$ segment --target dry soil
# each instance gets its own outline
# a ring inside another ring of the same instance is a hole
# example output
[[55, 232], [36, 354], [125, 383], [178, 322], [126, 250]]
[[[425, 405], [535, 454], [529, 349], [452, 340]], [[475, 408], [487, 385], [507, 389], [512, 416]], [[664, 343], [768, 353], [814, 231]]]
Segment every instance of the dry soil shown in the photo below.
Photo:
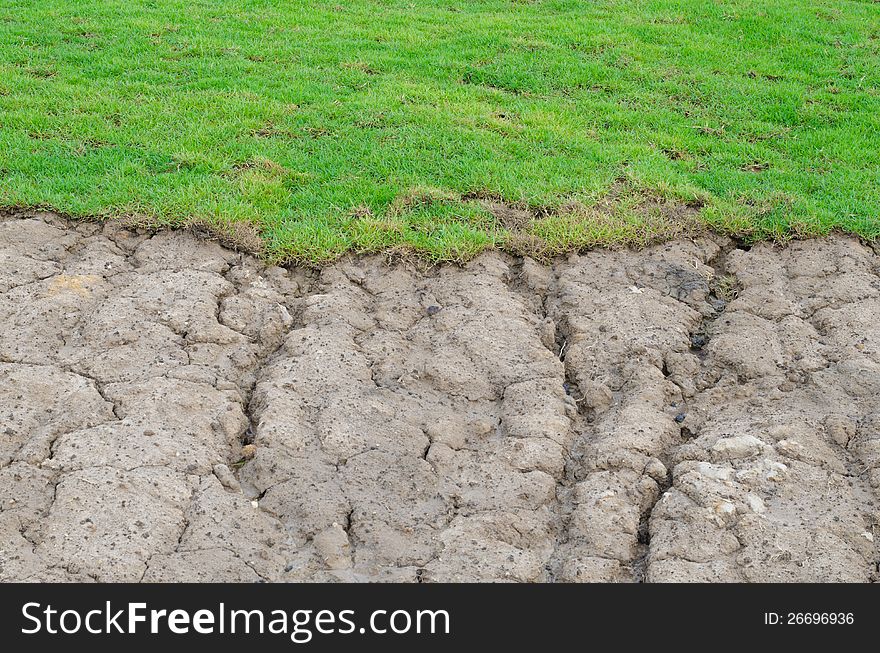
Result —
[[273, 267], [183, 232], [137, 233], [112, 224], [72, 223], [46, 212], [0, 218], [0, 579], [7, 581], [348, 581], [877, 581], [880, 575], [880, 258], [856, 240], [842, 237], [747, 249], [715, 236], [637, 251], [598, 251], [544, 265], [498, 253], [487, 253], [465, 266], [441, 266], [427, 272], [369, 257], [344, 260], [317, 272]]

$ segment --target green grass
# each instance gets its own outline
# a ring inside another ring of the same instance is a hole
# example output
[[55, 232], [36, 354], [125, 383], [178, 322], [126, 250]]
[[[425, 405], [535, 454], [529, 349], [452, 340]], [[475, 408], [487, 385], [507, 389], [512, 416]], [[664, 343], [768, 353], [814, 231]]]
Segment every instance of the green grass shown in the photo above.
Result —
[[[261, 250], [272, 260], [323, 261], [347, 252], [410, 248], [436, 259], [465, 258], [490, 245], [549, 253], [597, 245], [647, 242], [706, 226], [751, 239], [819, 235], [836, 228], [872, 240], [880, 234], [880, 5], [869, 0], [431, 0], [150, 0], [0, 0], [0, 207], [47, 206], [74, 216], [122, 216], [157, 225], [197, 224], [238, 239], [258, 232]], [[478, 198], [528, 209], [533, 218], [512, 227]]]

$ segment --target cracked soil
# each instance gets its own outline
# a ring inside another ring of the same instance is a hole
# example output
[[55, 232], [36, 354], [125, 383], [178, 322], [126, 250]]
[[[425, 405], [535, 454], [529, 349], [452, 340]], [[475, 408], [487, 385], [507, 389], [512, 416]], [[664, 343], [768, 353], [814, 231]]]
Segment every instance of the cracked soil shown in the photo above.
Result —
[[871, 249], [848, 237], [741, 248], [718, 235], [633, 251], [596, 251], [546, 264], [487, 252], [465, 266], [440, 266], [426, 272], [376, 257], [350, 258], [316, 271], [273, 267], [183, 232], [139, 233], [112, 224], [72, 223], [46, 212], [0, 217], [0, 580], [9, 581], [877, 581], [880, 548], [880, 259]]

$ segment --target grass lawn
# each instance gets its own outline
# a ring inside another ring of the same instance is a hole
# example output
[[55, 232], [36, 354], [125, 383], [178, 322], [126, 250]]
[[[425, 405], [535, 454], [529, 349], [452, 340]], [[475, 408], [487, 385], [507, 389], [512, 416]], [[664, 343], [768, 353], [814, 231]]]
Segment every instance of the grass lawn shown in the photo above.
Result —
[[244, 243], [274, 260], [319, 262], [347, 252], [413, 248], [433, 259], [460, 259], [492, 245], [544, 254], [599, 245], [644, 243], [709, 226], [750, 239], [816, 235], [836, 228], [871, 240], [880, 235], [880, 4], [867, 0], [311, 0], [0, 0], [0, 207], [47, 206], [75, 216], [120, 216], [152, 224], [199, 225]]

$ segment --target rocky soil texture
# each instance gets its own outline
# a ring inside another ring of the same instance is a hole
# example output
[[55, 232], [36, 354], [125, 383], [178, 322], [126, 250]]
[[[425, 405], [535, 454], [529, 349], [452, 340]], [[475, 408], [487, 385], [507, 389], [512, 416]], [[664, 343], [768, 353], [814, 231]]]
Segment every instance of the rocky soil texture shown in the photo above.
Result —
[[868, 248], [847, 237], [744, 249], [718, 237], [659, 246], [642, 252], [595, 252], [545, 265], [492, 252], [468, 264], [423, 271], [373, 258], [348, 259], [317, 272], [276, 268], [181, 232], [149, 235], [35, 213], [0, 218], [0, 579], [7, 581], [417, 581], [877, 581], [880, 549], [880, 259]]

